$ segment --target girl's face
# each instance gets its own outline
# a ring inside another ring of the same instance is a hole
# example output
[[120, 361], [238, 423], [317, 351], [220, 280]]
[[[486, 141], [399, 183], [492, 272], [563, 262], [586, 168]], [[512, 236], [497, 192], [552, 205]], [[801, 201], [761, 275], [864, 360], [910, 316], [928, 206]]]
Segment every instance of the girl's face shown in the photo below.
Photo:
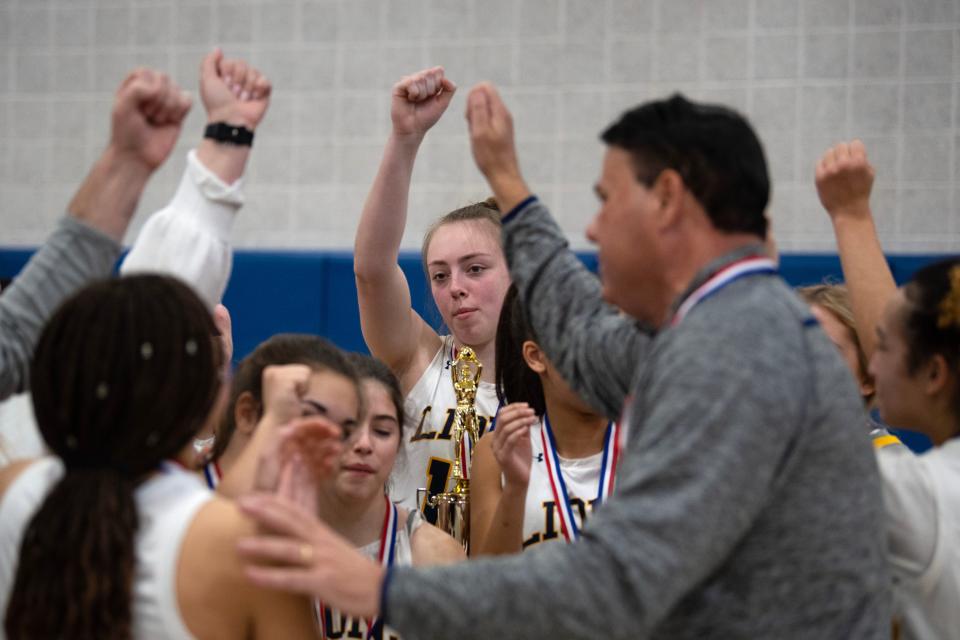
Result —
[[335, 481], [335, 491], [340, 498], [367, 500], [384, 495], [386, 481], [394, 467], [400, 444], [400, 425], [396, 408], [386, 387], [379, 382], [371, 379], [363, 379], [362, 388], [367, 405], [366, 416], [349, 438], [339, 461]]
[[482, 220], [444, 224], [436, 229], [428, 247], [426, 259], [432, 294], [445, 323], [459, 343], [476, 347], [488, 343], [494, 339], [503, 299], [510, 283], [506, 262], [493, 225]]
[[919, 371], [910, 374], [907, 366], [909, 351], [905, 333], [906, 301], [901, 288], [887, 305], [877, 329], [877, 345], [870, 362], [869, 370], [875, 381], [877, 405], [884, 421], [894, 427], [916, 428], [922, 431], [927, 420], [927, 402]]

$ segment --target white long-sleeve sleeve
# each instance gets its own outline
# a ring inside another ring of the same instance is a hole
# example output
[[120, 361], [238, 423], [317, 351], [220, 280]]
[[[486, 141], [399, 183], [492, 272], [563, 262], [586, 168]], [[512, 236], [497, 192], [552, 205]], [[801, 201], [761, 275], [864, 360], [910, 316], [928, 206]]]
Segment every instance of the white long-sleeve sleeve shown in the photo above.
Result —
[[242, 179], [228, 185], [208, 169], [197, 159], [195, 150], [188, 153], [186, 169], [174, 197], [168, 205], [151, 216], [142, 229], [133, 246], [121, 265], [121, 274], [152, 272], [176, 276], [190, 284], [211, 308], [220, 302], [228, 282], [232, 266], [232, 249], [229, 239], [236, 213], [243, 204]]

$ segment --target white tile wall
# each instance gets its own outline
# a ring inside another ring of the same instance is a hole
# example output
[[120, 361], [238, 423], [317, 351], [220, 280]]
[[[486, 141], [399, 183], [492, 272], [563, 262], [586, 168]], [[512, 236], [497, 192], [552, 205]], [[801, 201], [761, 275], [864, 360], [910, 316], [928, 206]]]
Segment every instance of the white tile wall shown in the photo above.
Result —
[[[960, 0], [0, 0], [0, 245], [40, 243], [106, 141], [112, 92], [127, 70], [140, 63], [163, 68], [194, 93], [200, 56], [216, 43], [233, 56], [244, 56], [271, 76], [276, 88], [273, 106], [259, 133], [248, 177], [248, 204], [236, 225], [235, 240], [240, 247], [351, 247], [355, 223], [389, 128], [388, 89], [400, 76], [428, 65], [443, 64], [460, 88], [447, 115], [428, 136], [415, 170], [405, 247], [417, 248], [424, 228], [441, 213], [488, 195], [470, 157], [463, 114], [467, 89], [480, 79], [497, 82], [515, 115], [521, 159], [532, 187], [552, 206], [576, 247], [588, 246], [582, 234], [596, 207], [591, 190], [604, 151], [597, 137], [610, 120], [635, 103], [679, 90], [699, 99], [723, 101], [747, 112], [763, 137], [775, 185], [770, 211], [781, 250], [833, 250], [833, 239], [812, 185], [812, 167], [827, 145], [855, 136], [864, 138], [878, 174], [874, 202], [881, 234], [890, 250], [959, 251], [960, 139]], [[177, 184], [185, 152], [199, 137], [205, 118], [197, 102], [175, 155], [148, 187], [134, 231], [151, 209], [161, 206]]]

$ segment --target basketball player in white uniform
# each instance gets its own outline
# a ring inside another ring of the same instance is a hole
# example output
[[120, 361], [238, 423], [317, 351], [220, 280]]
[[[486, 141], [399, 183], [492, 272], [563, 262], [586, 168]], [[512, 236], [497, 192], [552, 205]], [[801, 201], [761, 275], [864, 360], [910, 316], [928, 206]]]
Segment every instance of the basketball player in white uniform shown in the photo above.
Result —
[[471, 539], [473, 554], [512, 553], [552, 541], [574, 541], [591, 512], [612, 492], [619, 449], [619, 430], [617, 425], [600, 416], [575, 395], [537, 345], [515, 288], [511, 287], [504, 301], [497, 333], [497, 383], [502, 399], [513, 402], [500, 409], [495, 431], [477, 444], [471, 486]]
[[[370, 357], [353, 354], [349, 357], [360, 379], [367, 410], [363, 421], [349, 439], [335, 469], [331, 481], [319, 490], [318, 514], [347, 537], [363, 553], [385, 567], [411, 565], [421, 566], [466, 560], [464, 548], [446, 533], [427, 523], [418, 510], [399, 507], [384, 496], [384, 486], [393, 469], [404, 432], [413, 428], [404, 424], [401, 413], [403, 400], [397, 380], [384, 364]], [[398, 639], [397, 634], [377, 621], [349, 617], [316, 601], [315, 612], [321, 638], [349, 638]], [[337, 403], [337, 397], [331, 396], [325, 399], [330, 404]]]
[[[354, 261], [362, 330], [371, 353], [387, 364], [399, 379], [405, 399], [405, 418], [410, 425], [391, 486], [390, 496], [406, 508], [424, 507], [426, 499], [417, 499], [417, 490], [423, 488], [434, 494], [444, 490], [453, 458], [449, 420], [456, 405], [448, 364], [462, 345], [471, 346], [484, 367], [475, 410], [485, 425], [497, 410], [493, 381], [496, 324], [509, 277], [500, 242], [500, 218], [492, 202], [476, 203], [451, 212], [436, 222], [426, 235], [422, 254], [434, 301], [450, 334], [442, 337], [413, 310], [408, 283], [398, 264], [399, 249], [406, 224], [407, 202], [414, 161], [425, 134], [445, 111], [456, 88], [438, 66], [404, 78], [393, 87], [391, 108], [392, 128], [379, 170], [366, 201], [356, 235]], [[427, 519], [436, 517], [428, 508]]]

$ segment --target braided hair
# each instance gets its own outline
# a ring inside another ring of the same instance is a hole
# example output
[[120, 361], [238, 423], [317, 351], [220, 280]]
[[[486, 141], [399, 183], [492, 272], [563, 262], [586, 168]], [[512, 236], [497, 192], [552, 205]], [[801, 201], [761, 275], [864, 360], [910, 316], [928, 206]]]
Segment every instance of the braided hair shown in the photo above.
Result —
[[63, 461], [65, 472], [46, 497], [24, 532], [16, 575], [4, 620], [8, 638], [132, 638], [132, 591], [136, 566], [135, 539], [139, 523], [134, 493], [141, 482], [189, 445], [208, 419], [217, 402], [223, 358], [209, 310], [187, 285], [163, 275], [138, 275], [91, 284], [64, 303], [47, 324], [38, 343], [31, 372], [31, 387], [38, 426], [48, 448]]

